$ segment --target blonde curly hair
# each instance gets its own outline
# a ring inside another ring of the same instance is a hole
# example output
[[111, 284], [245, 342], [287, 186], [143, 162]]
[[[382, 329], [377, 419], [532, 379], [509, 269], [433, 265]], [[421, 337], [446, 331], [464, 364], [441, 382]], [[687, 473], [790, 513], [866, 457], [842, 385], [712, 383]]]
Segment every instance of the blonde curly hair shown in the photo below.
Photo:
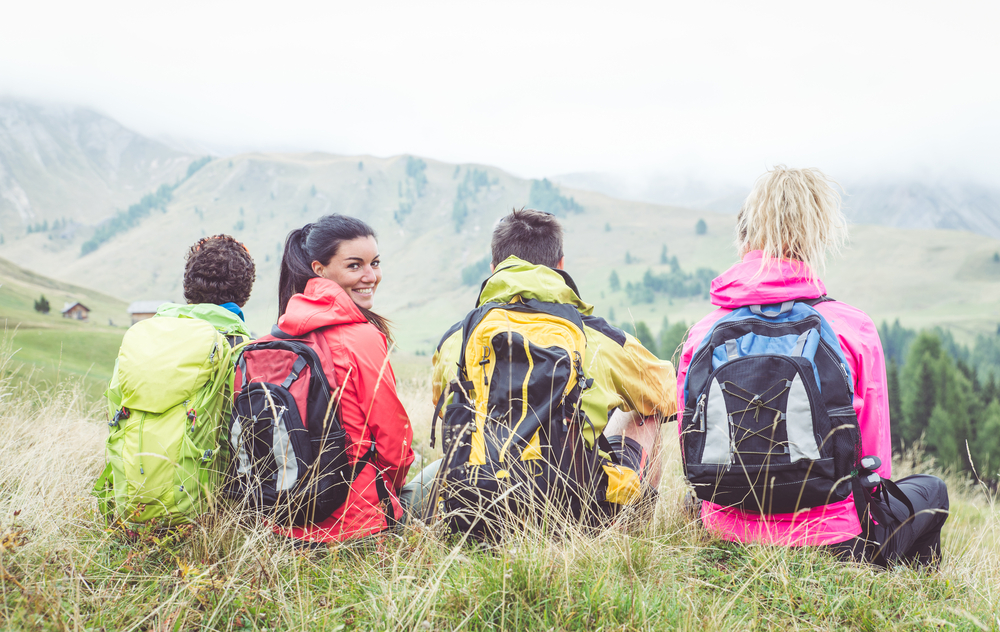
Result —
[[811, 277], [825, 268], [826, 251], [836, 254], [846, 241], [848, 233], [847, 221], [841, 210], [841, 196], [837, 189], [840, 185], [817, 169], [790, 169], [781, 164], [759, 177], [737, 216], [735, 244], [740, 258], [752, 250], [763, 250], [762, 268], [777, 259], [787, 259], [805, 264]]

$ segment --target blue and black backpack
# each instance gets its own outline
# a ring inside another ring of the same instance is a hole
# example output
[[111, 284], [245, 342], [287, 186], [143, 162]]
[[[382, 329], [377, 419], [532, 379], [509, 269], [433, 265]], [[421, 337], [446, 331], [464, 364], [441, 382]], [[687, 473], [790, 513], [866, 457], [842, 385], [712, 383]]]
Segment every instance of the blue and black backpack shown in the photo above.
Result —
[[788, 513], [848, 499], [858, 477], [861, 445], [857, 418], [853, 406], [853, 378], [835, 332], [814, 306], [829, 299], [824, 296], [816, 299], [789, 301], [774, 306], [756, 305], [735, 309], [717, 322], [696, 348], [685, 381], [682, 441], [685, 472], [698, 497], [717, 504], [765, 514]]

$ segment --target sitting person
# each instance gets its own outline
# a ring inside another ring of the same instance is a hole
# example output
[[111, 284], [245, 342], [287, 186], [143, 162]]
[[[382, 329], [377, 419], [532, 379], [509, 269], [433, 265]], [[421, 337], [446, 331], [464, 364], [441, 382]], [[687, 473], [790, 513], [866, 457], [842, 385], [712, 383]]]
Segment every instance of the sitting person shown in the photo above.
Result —
[[823, 267], [826, 250], [836, 250], [848, 235], [838, 193], [819, 170], [778, 167], [759, 178], [736, 218], [736, 247], [742, 260], [711, 282], [711, 300], [718, 308], [691, 328], [679, 361], [678, 396], [684, 415], [680, 428], [686, 471], [698, 494], [702, 525], [726, 540], [794, 546], [827, 546], [843, 556], [885, 565], [892, 562], [936, 563], [940, 556], [940, 531], [948, 515], [948, 493], [942, 480], [921, 474], [891, 483], [890, 425], [885, 362], [876, 326], [862, 310], [826, 297], [824, 284], [815, 274]]
[[218, 235], [200, 240], [188, 250], [184, 278], [185, 305], [167, 303], [159, 308], [155, 317], [135, 323], [125, 334], [106, 395], [108, 400], [111, 432], [107, 441], [107, 467], [95, 486], [101, 511], [111, 522], [180, 524], [214, 508], [228, 462], [224, 426], [229, 421], [234, 383], [235, 345], [250, 338], [240, 310], [249, 298], [255, 277], [255, 265], [246, 247], [228, 235]]
[[592, 314], [593, 307], [582, 300], [573, 279], [564, 270], [562, 230], [556, 217], [533, 209], [514, 210], [497, 224], [492, 235], [492, 275], [484, 284], [474, 311], [445, 334], [433, 357], [433, 398], [442, 412], [445, 458], [425, 469], [407, 489], [416, 495], [412, 505], [420, 505], [427, 482], [438, 476], [447, 519], [455, 530], [488, 535], [495, 526], [473, 517], [488, 502], [496, 502], [519, 481], [527, 483], [511, 496], [524, 491], [513, 512], [525, 514], [525, 502], [538, 506], [552, 502], [581, 522], [601, 525], [623, 508], [654, 497], [660, 476], [659, 422], [675, 413], [673, 365], [654, 356], [637, 339]]
[[[280, 268], [277, 327], [272, 334], [307, 341], [319, 357], [331, 384], [337, 384], [336, 413], [347, 436], [347, 463], [350, 485], [344, 501], [325, 517], [300, 525], [274, 525], [275, 531], [311, 546], [374, 535], [395, 525], [403, 515], [398, 496], [413, 458], [412, 429], [406, 412], [397, 394], [395, 378], [388, 357], [392, 339], [388, 321], [372, 311], [382, 275], [378, 245], [374, 230], [360, 219], [332, 213], [289, 233]], [[274, 335], [261, 340], [274, 340]]]

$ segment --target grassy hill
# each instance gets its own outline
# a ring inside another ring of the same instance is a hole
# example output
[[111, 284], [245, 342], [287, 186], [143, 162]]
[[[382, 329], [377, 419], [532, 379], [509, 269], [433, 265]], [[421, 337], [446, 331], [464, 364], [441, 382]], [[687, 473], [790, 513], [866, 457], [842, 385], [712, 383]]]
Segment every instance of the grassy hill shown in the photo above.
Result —
[[[671, 299], [659, 293], [649, 302], [633, 300], [625, 291], [612, 292], [608, 279], [614, 269], [624, 286], [671, 270], [660, 258], [664, 245], [686, 273], [705, 267], [720, 273], [737, 259], [731, 244], [734, 216], [614, 199], [597, 193], [565, 189], [550, 191], [536, 181], [521, 179], [489, 166], [451, 164], [405, 156], [384, 158], [304, 154], [249, 154], [212, 161], [174, 190], [171, 202], [85, 256], [80, 255], [80, 239], [64, 240], [54, 247], [43, 233], [0, 245], [0, 254], [54, 278], [92, 288], [125, 300], [150, 299], [181, 300], [183, 256], [188, 246], [202, 236], [227, 231], [247, 243], [258, 264], [258, 277], [247, 311], [252, 329], [266, 332], [276, 315], [276, 288], [283, 241], [289, 231], [328, 212], [349, 213], [370, 222], [379, 233], [385, 276], [376, 301], [377, 310], [395, 321], [403, 350], [420, 353], [432, 350], [443, 330], [472, 306], [479, 283], [462, 285], [463, 270], [487, 257], [491, 226], [514, 205], [569, 206], [569, 198], [582, 211], [562, 210], [568, 267], [597, 313], [619, 321], [644, 320], [657, 333], [663, 320], [693, 322], [711, 308], [704, 296]], [[854, 226], [851, 247], [831, 262], [825, 277], [829, 294], [867, 310], [875, 320], [899, 318], [909, 327], [944, 325], [966, 336], [996, 330], [1000, 305], [1000, 266], [991, 259], [1000, 248], [999, 240], [959, 231], [911, 230], [872, 226]], [[695, 224], [704, 220], [707, 232], [696, 235]]]
[[[93, 400], [99, 397], [108, 382], [128, 320], [125, 303], [112, 297], [63, 282], [52, 280], [0, 259], [0, 322], [5, 328], [5, 336], [14, 353], [10, 361], [4, 368], [4, 374], [14, 374], [16, 380], [44, 389], [70, 381], [80, 381], [84, 393]], [[91, 309], [89, 323], [62, 318], [60, 313], [64, 304], [80, 302]], [[34, 302], [44, 295], [52, 308], [49, 314], [40, 314], [34, 310]]]

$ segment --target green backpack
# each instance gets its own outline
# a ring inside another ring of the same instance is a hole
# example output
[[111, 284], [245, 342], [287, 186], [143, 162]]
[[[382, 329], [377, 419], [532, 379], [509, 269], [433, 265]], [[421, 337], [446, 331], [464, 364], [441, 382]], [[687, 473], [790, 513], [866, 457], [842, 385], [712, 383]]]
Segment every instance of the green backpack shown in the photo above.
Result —
[[250, 340], [242, 321], [223, 308], [213, 305], [167, 305], [159, 310], [156, 317], [133, 324], [124, 337], [108, 391], [110, 435], [106, 445], [107, 466], [94, 486], [101, 512], [110, 522], [145, 523], [155, 520], [163, 526], [182, 524], [213, 508], [229, 460], [225, 429], [231, 403], [235, 353], [242, 344], [232, 345], [238, 340]]

